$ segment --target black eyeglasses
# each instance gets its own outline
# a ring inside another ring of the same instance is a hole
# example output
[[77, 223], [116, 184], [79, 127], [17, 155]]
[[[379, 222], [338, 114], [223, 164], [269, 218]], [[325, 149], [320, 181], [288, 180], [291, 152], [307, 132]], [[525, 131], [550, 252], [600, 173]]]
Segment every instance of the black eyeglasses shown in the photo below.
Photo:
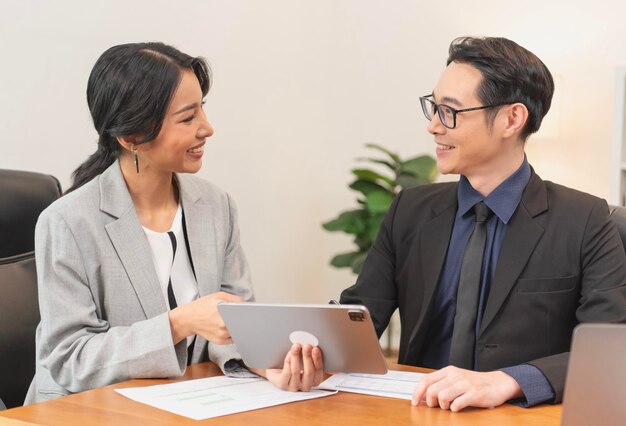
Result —
[[442, 124], [449, 129], [454, 129], [456, 126], [456, 115], [460, 113], [485, 109], [505, 105], [504, 103], [477, 107], [458, 110], [447, 105], [443, 104], [437, 104], [430, 99], [433, 95], [432, 94], [420, 97], [421, 107], [426, 118], [431, 121], [434, 115], [437, 113]]

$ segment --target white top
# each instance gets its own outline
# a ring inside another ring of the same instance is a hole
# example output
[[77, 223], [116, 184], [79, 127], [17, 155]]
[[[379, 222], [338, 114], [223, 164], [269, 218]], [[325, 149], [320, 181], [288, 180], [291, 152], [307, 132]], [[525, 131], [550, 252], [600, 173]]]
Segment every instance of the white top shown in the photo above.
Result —
[[[192, 268], [185, 241], [182, 223], [182, 207], [180, 203], [169, 232], [156, 232], [145, 227], [143, 228], [151, 248], [153, 262], [156, 270], [163, 296], [167, 306], [169, 307], [168, 286], [171, 278], [173, 292], [178, 306], [191, 302], [199, 298], [198, 286]], [[176, 244], [176, 250], [174, 253], [174, 246], [169, 234], [173, 234]], [[189, 336], [187, 342], [189, 346], [193, 340], [194, 336]]]

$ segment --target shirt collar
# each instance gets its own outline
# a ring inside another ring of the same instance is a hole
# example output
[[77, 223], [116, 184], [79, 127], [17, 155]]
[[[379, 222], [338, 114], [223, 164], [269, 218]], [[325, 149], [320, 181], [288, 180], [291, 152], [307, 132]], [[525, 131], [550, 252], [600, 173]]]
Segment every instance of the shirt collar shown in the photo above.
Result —
[[479, 202], [484, 201], [485, 203], [503, 223], [507, 224], [520, 202], [522, 197], [523, 192], [530, 179], [531, 173], [531, 168], [525, 156], [521, 166], [486, 197], [481, 194], [472, 187], [469, 181], [465, 176], [461, 176], [457, 192], [458, 202], [457, 218], [463, 216]]

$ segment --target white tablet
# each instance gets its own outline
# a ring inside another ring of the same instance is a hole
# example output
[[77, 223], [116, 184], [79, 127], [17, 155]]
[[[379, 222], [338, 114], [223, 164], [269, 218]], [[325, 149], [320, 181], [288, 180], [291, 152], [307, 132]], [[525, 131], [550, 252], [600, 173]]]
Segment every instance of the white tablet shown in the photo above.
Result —
[[253, 368], [282, 368], [285, 357], [293, 343], [310, 344], [321, 347], [325, 371], [379, 374], [387, 373], [387, 366], [367, 308], [359, 305], [303, 305], [281, 304], [241, 303], [222, 302], [218, 305], [218, 309], [245, 364]]

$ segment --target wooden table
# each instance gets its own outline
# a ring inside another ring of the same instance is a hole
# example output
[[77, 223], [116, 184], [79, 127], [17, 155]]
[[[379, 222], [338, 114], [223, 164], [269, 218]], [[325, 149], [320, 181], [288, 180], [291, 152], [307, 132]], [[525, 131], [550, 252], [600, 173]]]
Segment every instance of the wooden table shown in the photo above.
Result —
[[[214, 364], [205, 363], [189, 367], [184, 377], [178, 380], [133, 380], [60, 398], [50, 401], [0, 412], [0, 425], [61, 425], [65, 426], [106, 425], [192, 425], [209, 424], [254, 426], [261, 425], [360, 425], [390, 425], [403, 424], [426, 425], [496, 425], [559, 426], [562, 409], [560, 405], [553, 406], [543, 405], [528, 409], [521, 408], [507, 404], [494, 409], [468, 409], [455, 413], [425, 406], [411, 407], [410, 401], [340, 392], [336, 395], [312, 400], [298, 402], [201, 421], [192, 420], [133, 401], [113, 391], [114, 388], [145, 386], [169, 383], [182, 380], [202, 378], [222, 374]], [[422, 372], [428, 370], [390, 364], [391, 369]]]

